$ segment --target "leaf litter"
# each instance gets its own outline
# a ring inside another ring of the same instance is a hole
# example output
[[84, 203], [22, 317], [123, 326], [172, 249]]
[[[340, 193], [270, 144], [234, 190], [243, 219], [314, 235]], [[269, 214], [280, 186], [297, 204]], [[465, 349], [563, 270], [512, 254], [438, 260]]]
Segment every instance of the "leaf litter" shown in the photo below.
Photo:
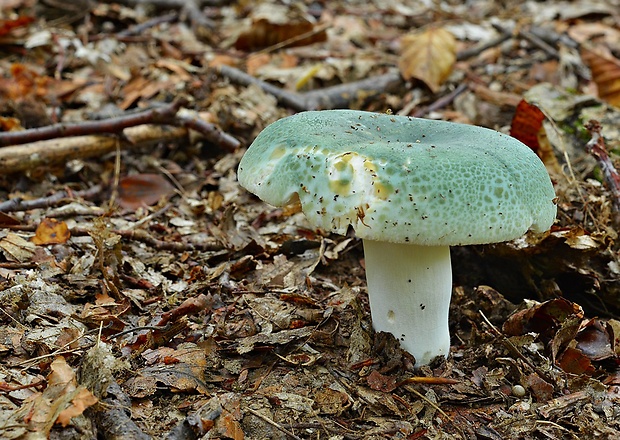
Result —
[[[617, 201], [612, 179], [618, 163], [619, 116], [617, 102], [618, 29], [615, 9], [605, 2], [531, 2], [516, 8], [488, 2], [413, 5], [406, 2], [184, 2], [151, 1], [153, 8], [136, 7], [132, 1], [92, 2], [83, 9], [18, 0], [1, 5], [0, 144], [0, 168], [0, 435], [4, 438], [340, 438], [617, 438], [619, 434], [620, 278]], [[369, 317], [361, 245], [354, 236], [338, 237], [310, 228], [296, 206], [273, 209], [238, 187], [235, 171], [243, 151], [266, 125], [294, 111], [341, 106], [479, 124], [511, 133], [539, 153], [553, 179], [558, 197], [558, 219], [549, 234], [493, 245], [453, 249], [454, 286], [451, 315], [452, 356], [420, 369], [391, 335], [373, 333]], [[601, 124], [598, 139], [593, 133], [591, 119]], [[597, 156], [588, 152], [587, 143], [598, 146]]]

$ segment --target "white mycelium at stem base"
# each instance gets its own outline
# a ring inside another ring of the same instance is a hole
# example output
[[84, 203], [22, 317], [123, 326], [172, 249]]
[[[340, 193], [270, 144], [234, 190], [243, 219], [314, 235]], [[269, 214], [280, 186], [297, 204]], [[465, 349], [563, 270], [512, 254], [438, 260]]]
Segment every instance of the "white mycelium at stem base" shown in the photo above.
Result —
[[363, 240], [369, 300], [374, 330], [392, 333], [400, 342], [401, 347], [413, 355], [416, 360], [416, 365], [425, 365], [437, 356], [447, 356], [450, 348], [450, 338], [448, 324], [448, 317], [452, 285], [451, 267], [449, 246], [423, 246]]

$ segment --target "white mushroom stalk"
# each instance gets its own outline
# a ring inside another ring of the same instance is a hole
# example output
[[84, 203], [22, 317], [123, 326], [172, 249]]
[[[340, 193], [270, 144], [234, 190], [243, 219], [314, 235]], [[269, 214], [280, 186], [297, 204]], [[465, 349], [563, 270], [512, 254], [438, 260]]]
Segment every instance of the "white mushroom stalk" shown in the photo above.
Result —
[[418, 366], [430, 363], [437, 356], [447, 356], [450, 348], [450, 338], [448, 322], [449, 309], [452, 287], [452, 279], [449, 246], [424, 246], [364, 240], [364, 249], [367, 283], [373, 326], [376, 331], [390, 332], [400, 341], [401, 347], [413, 355]]

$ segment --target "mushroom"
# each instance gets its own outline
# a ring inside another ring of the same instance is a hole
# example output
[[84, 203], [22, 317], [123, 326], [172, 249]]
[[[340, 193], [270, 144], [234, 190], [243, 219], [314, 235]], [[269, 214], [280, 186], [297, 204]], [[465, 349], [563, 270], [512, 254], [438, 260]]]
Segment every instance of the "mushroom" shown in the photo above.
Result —
[[238, 170], [238, 179], [241, 185], [267, 203], [282, 206], [299, 201], [309, 224], [344, 236], [351, 227], [363, 241], [368, 291], [373, 326], [376, 331], [391, 332], [400, 342], [401, 346], [415, 357], [417, 366], [428, 364], [437, 356], [448, 356], [450, 347], [448, 316], [452, 285], [450, 246], [508, 241], [521, 236], [529, 229], [540, 234], [550, 228], [556, 215], [555, 193], [545, 166], [530, 148], [510, 136], [485, 128], [448, 122], [349, 110], [307, 111], [282, 119], [270, 125], [260, 133], [242, 158]]

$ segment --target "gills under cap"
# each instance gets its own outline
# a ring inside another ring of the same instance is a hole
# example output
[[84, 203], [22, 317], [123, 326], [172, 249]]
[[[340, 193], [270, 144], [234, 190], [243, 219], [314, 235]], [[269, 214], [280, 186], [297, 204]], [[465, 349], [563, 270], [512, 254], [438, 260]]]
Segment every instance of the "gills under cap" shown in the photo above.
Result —
[[313, 226], [344, 235], [350, 225], [361, 239], [429, 245], [462, 245], [507, 241], [522, 235], [529, 229], [542, 233], [550, 227], [556, 215], [555, 194], [546, 169], [534, 152], [516, 139], [492, 130], [463, 124], [350, 110], [326, 110], [300, 113], [275, 122], [260, 133], [241, 160], [238, 171], [240, 184], [266, 202], [280, 207], [298, 199], [308, 220]]

